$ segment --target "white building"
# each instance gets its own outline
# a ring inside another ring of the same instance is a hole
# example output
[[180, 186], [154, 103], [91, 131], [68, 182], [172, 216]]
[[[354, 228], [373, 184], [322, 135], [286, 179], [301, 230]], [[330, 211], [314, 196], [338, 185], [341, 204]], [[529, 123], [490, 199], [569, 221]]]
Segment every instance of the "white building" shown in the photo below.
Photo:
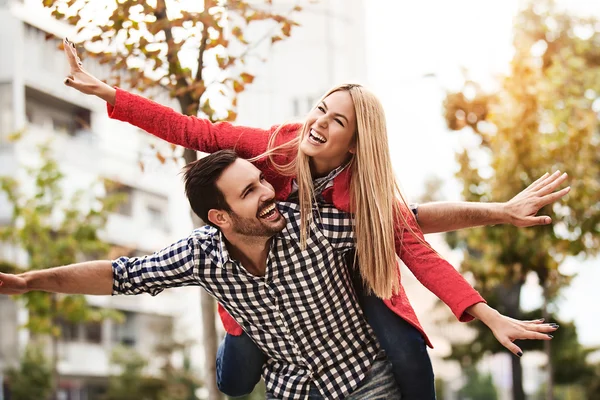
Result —
[[[74, 33], [71, 29], [51, 19], [37, 1], [15, 2], [1, 1], [0, 6], [0, 158], [0, 173], [15, 176], [23, 183], [27, 182], [23, 166], [37, 163], [36, 143], [50, 141], [61, 170], [67, 175], [65, 191], [89, 187], [100, 178], [107, 178], [120, 183], [123, 191], [129, 193], [128, 200], [109, 219], [103, 238], [111, 244], [133, 250], [134, 254], [151, 253], [188, 234], [192, 227], [177, 165], [172, 164], [162, 165], [153, 157], [149, 144], [153, 138], [124, 123], [108, 120], [104, 103], [66, 87], [63, 80], [68, 71], [63, 52], [57, 48], [61, 39], [46, 40], [46, 32], [61, 38]], [[105, 387], [110, 368], [110, 353], [117, 343], [132, 347], [149, 359], [153, 358], [155, 347], [167, 336], [182, 339], [201, 339], [199, 288], [184, 288], [166, 291], [156, 298], [146, 295], [131, 297], [88, 297], [91, 305], [121, 310], [125, 316], [124, 324], [108, 322], [76, 326], [65, 324], [59, 346], [59, 364], [61, 399], [91, 399]], [[28, 341], [28, 333], [18, 328], [27, 318], [26, 310], [6, 296], [0, 296], [0, 370], [15, 364]], [[16, 263], [27, 261], [3, 246], [0, 256]], [[8, 143], [7, 135], [23, 128], [26, 132], [23, 139], [15, 143]], [[4, 223], [10, 221], [9, 209], [4, 198], [0, 207], [0, 220]], [[88, 60], [85, 66], [98, 76], [107, 76], [106, 70]], [[199, 367], [200, 351], [196, 345], [195, 366]], [[158, 366], [155, 362], [149, 369], [155, 371]], [[144, 173], [140, 167], [140, 160], [144, 165]]]

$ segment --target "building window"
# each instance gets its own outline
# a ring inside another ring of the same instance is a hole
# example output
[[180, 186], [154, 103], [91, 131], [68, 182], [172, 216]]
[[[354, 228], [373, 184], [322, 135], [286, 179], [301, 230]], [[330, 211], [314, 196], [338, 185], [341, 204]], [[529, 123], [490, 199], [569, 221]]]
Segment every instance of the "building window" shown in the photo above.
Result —
[[98, 344], [102, 343], [102, 322], [89, 322], [83, 325], [84, 337], [84, 342]]
[[78, 325], [63, 319], [61, 317], [57, 322], [61, 332], [60, 335], [61, 340], [65, 342], [70, 342], [77, 341], [79, 337], [79, 327]]
[[167, 221], [164, 214], [162, 210], [155, 206], [151, 205], [147, 207], [147, 208], [151, 226], [164, 231], [168, 231]]
[[32, 124], [50, 129], [58, 133], [66, 134], [72, 136], [76, 136], [89, 133], [91, 130], [91, 111], [81, 107], [50, 95], [27, 87], [26, 90], [26, 113], [27, 121]]
[[301, 117], [307, 114], [314, 108], [316, 104], [316, 98], [312, 96], [303, 96], [301, 97], [297, 97], [292, 99], [292, 105], [293, 117]]
[[123, 311], [125, 318], [124, 322], [120, 324], [115, 322], [113, 325], [113, 342], [117, 344], [121, 344], [127, 346], [134, 347], [136, 343], [137, 329], [137, 317], [135, 313], [126, 311]]
[[115, 211], [118, 214], [131, 217], [133, 213], [133, 198], [132, 200], [134, 189], [130, 186], [126, 185], [122, 183], [110, 180], [105, 180], [105, 187], [107, 196], [118, 196], [120, 200]]

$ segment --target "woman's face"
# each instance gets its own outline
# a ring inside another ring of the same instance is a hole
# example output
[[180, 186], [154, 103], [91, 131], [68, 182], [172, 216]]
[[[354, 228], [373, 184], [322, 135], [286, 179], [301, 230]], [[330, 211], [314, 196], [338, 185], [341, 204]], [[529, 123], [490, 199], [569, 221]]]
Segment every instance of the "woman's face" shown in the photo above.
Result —
[[314, 174], [323, 175], [343, 164], [355, 151], [356, 116], [353, 102], [349, 93], [344, 90], [333, 92], [311, 111], [307, 117], [309, 131], [303, 138], [300, 145], [300, 150], [311, 158], [311, 165]]

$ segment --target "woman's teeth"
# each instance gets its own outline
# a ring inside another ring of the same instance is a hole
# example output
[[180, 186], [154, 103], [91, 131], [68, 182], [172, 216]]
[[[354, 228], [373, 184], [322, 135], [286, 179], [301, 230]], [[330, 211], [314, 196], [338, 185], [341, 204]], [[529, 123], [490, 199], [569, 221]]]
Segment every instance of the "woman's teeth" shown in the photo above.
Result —
[[310, 137], [314, 140], [320, 143], [326, 143], [327, 139], [322, 136], [312, 129], [310, 131]]

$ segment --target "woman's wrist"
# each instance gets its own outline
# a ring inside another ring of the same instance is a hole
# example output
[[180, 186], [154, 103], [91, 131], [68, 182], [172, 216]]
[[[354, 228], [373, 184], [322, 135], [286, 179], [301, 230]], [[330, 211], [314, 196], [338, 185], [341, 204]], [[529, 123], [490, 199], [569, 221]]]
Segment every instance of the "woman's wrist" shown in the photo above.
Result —
[[501, 314], [496, 310], [490, 307], [485, 303], [481, 302], [469, 307], [466, 311], [475, 318], [480, 320], [485, 324], [489, 326], [492, 321], [498, 318]]
[[98, 89], [94, 90], [94, 95], [102, 99], [110, 104], [114, 106], [116, 101], [116, 90], [114, 87], [110, 86], [109, 85], [102, 82], [103, 83], [99, 84]]

